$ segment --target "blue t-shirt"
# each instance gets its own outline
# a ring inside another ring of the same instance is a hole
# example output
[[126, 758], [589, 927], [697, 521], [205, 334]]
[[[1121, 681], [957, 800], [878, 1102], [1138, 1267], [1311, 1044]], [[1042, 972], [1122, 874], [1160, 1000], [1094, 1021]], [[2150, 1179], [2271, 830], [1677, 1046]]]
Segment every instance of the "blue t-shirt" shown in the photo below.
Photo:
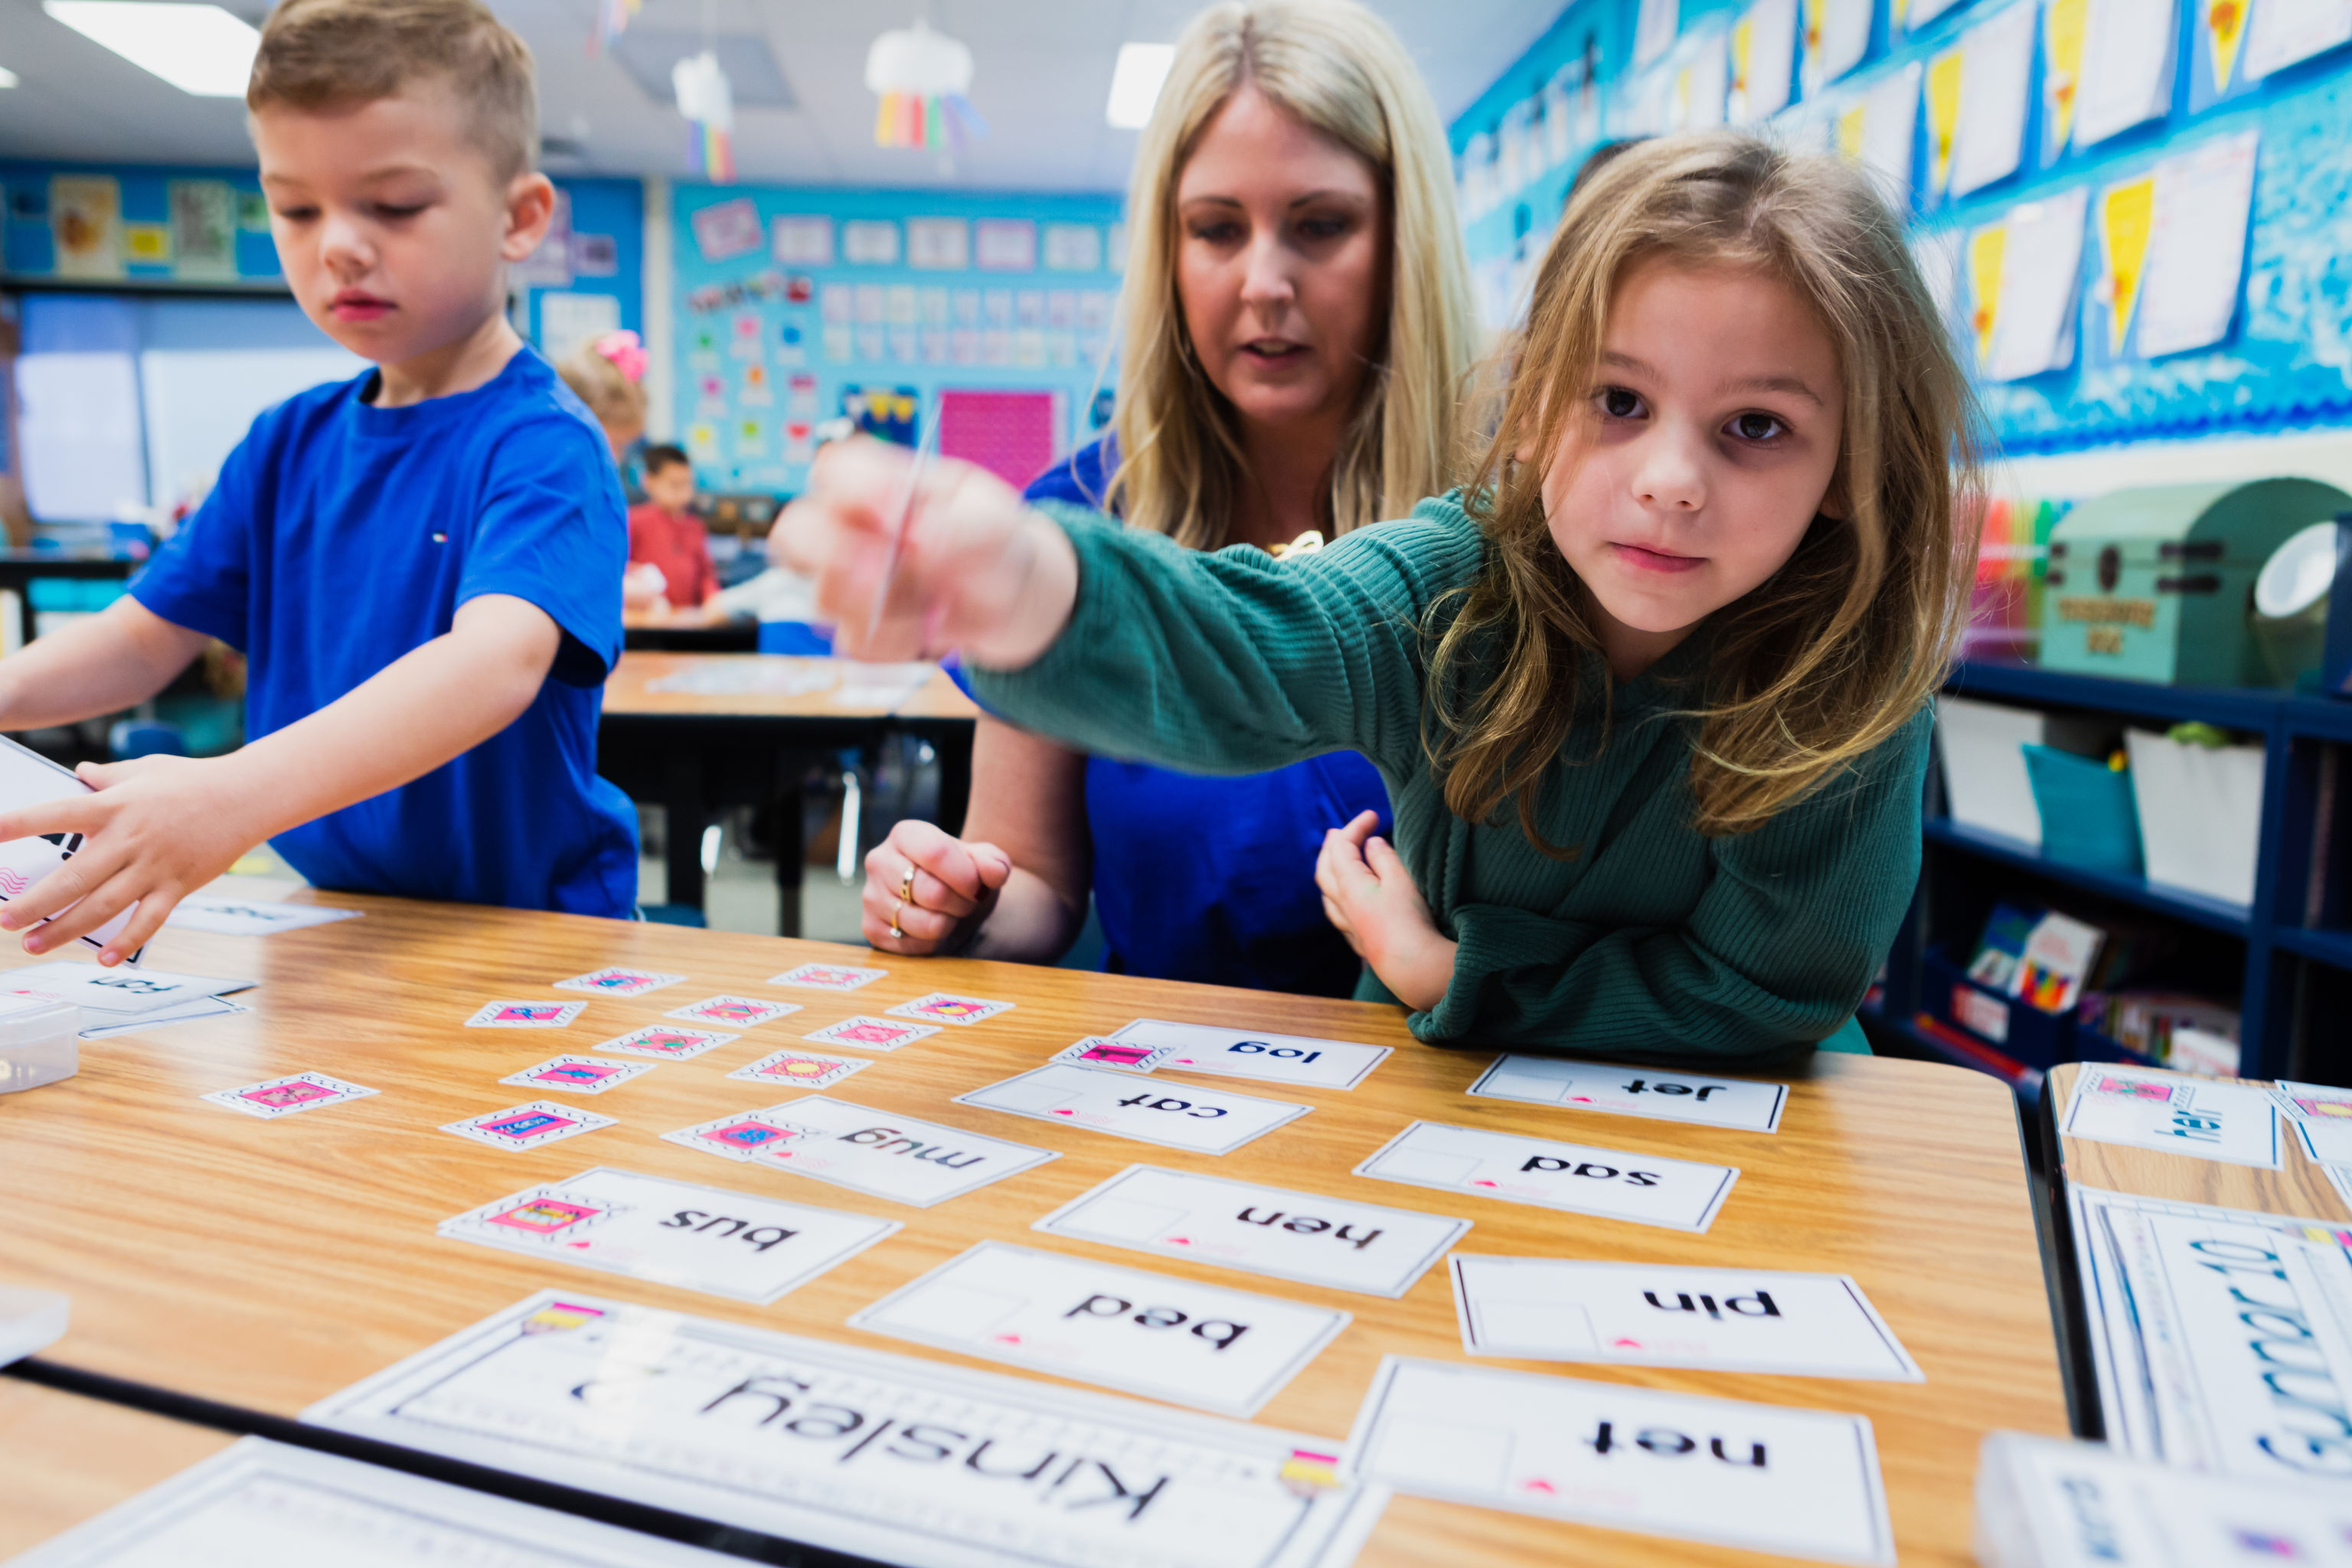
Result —
[[545, 611], [563, 634], [555, 664], [531, 705], [509, 728], [415, 781], [279, 835], [274, 845], [305, 878], [323, 888], [625, 918], [634, 908], [637, 841], [629, 801], [594, 771], [602, 683], [622, 647], [621, 591], [628, 539], [618, 480], [600, 427], [541, 356], [526, 346], [489, 383], [473, 391], [391, 409], [368, 405], [376, 373], [311, 389], [264, 412], [228, 459], [210, 497], [130, 587], [157, 616], [222, 640], [248, 655], [247, 734], [258, 739], [325, 707], [451, 626], [457, 608], [480, 595], [511, 595]]
[[[1093, 755], [1087, 760], [1086, 797], [1093, 858], [1093, 891], [1111, 972], [1309, 994], [1350, 995], [1361, 962], [1325, 916], [1313, 872], [1324, 833], [1368, 809], [1378, 813], [1383, 835], [1391, 830], [1387, 792], [1375, 768], [1357, 752], [1333, 752], [1265, 773], [1209, 777]], [[1115, 450], [1108, 436], [1033, 481], [1024, 496], [1102, 509]]]

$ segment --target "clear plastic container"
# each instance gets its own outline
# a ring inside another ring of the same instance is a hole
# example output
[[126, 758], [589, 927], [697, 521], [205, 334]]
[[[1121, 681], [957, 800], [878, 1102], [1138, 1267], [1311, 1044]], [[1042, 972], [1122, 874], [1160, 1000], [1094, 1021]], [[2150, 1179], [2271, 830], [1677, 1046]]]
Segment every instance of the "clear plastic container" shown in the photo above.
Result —
[[73, 1076], [79, 1069], [78, 1033], [81, 1026], [80, 1010], [74, 1003], [53, 997], [27, 994], [0, 994], [0, 1093], [27, 1089]]

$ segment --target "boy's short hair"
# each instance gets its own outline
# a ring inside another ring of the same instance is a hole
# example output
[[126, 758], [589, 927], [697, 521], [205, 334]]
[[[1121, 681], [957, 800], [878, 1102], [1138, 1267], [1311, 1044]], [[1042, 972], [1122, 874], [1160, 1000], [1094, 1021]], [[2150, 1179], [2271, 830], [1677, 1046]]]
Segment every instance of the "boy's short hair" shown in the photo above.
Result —
[[649, 476], [673, 466], [689, 465], [690, 459], [685, 450], [674, 444], [656, 444], [648, 447], [644, 453], [643, 461], [645, 472]]
[[394, 96], [420, 79], [446, 79], [469, 115], [473, 138], [487, 156], [497, 178], [504, 183], [536, 167], [539, 150], [534, 62], [528, 47], [478, 0], [281, 0], [263, 26], [246, 97], [248, 111], [281, 105], [302, 110], [353, 106]]

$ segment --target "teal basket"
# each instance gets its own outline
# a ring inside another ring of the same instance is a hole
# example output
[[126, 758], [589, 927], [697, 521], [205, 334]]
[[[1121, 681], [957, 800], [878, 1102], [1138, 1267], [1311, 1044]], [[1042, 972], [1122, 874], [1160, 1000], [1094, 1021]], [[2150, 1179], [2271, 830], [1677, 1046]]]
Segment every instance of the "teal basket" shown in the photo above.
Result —
[[2136, 805], [2128, 773], [2111, 770], [2105, 763], [2040, 744], [2021, 746], [2042, 826], [2042, 853], [2050, 859], [2118, 875], [2142, 876], [2144, 866]]

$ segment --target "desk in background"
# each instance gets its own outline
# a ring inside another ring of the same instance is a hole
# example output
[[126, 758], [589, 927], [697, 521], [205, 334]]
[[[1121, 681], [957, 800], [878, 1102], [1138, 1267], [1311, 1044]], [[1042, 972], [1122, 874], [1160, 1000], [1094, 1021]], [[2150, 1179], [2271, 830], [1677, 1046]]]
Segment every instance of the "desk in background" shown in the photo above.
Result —
[[32, 602], [31, 584], [44, 578], [127, 581], [145, 564], [145, 556], [134, 557], [115, 549], [42, 549], [9, 547], [0, 550], [0, 589], [16, 594], [20, 647], [29, 645], [37, 636], [37, 613]]

